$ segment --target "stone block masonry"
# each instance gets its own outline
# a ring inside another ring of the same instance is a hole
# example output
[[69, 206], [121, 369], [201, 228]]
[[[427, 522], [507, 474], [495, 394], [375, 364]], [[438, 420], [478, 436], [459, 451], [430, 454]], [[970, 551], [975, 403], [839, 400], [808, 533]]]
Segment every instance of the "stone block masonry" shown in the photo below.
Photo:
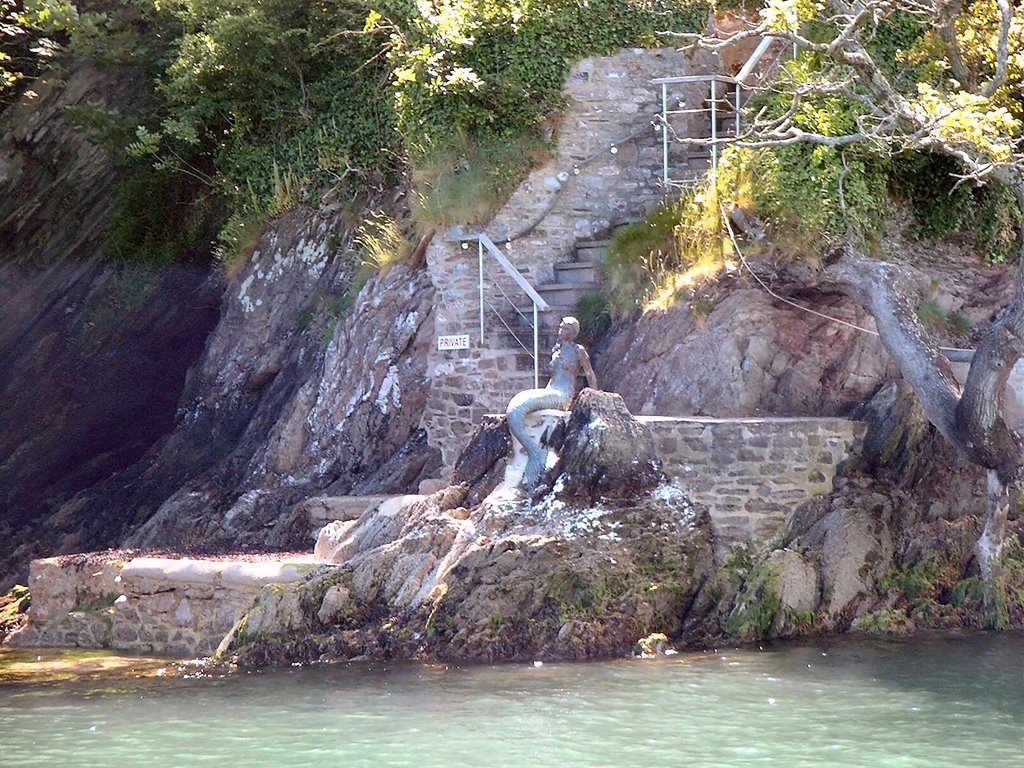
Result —
[[[661, 135], [652, 123], [661, 110], [660, 88], [652, 84], [653, 78], [714, 71], [712, 61], [695, 61], [676, 49], [649, 50], [627, 49], [615, 55], [583, 59], [574, 68], [565, 85], [566, 111], [558, 127], [558, 142], [549, 162], [531, 172], [493, 221], [481, 228], [501, 247], [511, 238], [505, 255], [534, 286], [553, 280], [555, 262], [572, 260], [576, 242], [606, 235], [614, 225], [644, 218], [663, 197]], [[459, 236], [480, 229], [464, 226], [434, 239], [426, 253], [427, 267], [436, 290], [434, 315], [437, 336], [470, 334], [471, 346], [468, 350], [432, 352], [428, 363], [429, 391], [421, 423], [431, 444], [441, 449], [444, 465], [450, 468], [484, 413], [502, 412], [514, 393], [533, 386], [533, 363], [530, 354], [496, 333], [497, 319], [489, 319], [485, 339], [480, 339], [477, 248], [475, 241], [465, 250]], [[512, 297], [523, 295], [504, 280], [502, 269], [492, 262], [490, 269]], [[541, 385], [546, 384], [549, 349], [541, 349]], [[529, 301], [522, 297], [522, 307], [529, 310]]]
[[[312, 555], [254, 561], [122, 556], [118, 553], [97, 553], [33, 560], [30, 573], [32, 601], [28, 624], [10, 638], [11, 644], [25, 646], [103, 647], [149, 653], [184, 655], [210, 655], [266, 586], [297, 581], [314, 565]], [[838, 468], [857, 449], [865, 424], [837, 418], [762, 418], [731, 419], [642, 417], [637, 419], [648, 427], [665, 471], [690, 498], [709, 507], [717, 557], [721, 558], [732, 544], [775, 534], [801, 502], [831, 491]], [[321, 509], [352, 518], [353, 506], [363, 509], [373, 500], [361, 499], [310, 499], [310, 520], [320, 520]], [[549, 421], [564, 417], [560, 411], [543, 411]]]
[[797, 505], [817, 495], [831, 492], [838, 467], [856, 450], [865, 430], [864, 423], [838, 418], [758, 418], [726, 419], [641, 416], [637, 419], [651, 429], [665, 473], [677, 480], [687, 496], [709, 507], [716, 541], [716, 554], [720, 557], [733, 541], [746, 541], [775, 534]]
[[312, 556], [298, 556], [284, 560], [199, 560], [187, 558], [151, 557], [123, 558], [105, 553], [95, 553], [33, 560], [29, 578], [32, 601], [28, 624], [8, 640], [12, 645], [107, 648], [137, 652], [178, 655], [210, 655], [266, 585], [294, 582], [312, 567]]

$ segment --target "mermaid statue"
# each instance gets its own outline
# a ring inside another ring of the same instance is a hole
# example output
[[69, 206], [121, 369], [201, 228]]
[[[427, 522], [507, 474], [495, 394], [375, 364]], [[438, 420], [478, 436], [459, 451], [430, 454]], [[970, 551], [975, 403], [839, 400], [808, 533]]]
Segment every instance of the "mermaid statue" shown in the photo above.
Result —
[[507, 422], [511, 433], [526, 450], [528, 458], [521, 486], [528, 491], [533, 490], [546, 466], [548, 451], [527, 433], [524, 423], [525, 417], [529, 414], [542, 409], [564, 409], [574, 396], [576, 377], [583, 372], [590, 387], [597, 389], [597, 380], [586, 349], [575, 341], [580, 329], [579, 321], [573, 317], [564, 317], [559, 325], [558, 340], [552, 350], [551, 363], [552, 375], [546, 387], [519, 392], [511, 399], [506, 410]]

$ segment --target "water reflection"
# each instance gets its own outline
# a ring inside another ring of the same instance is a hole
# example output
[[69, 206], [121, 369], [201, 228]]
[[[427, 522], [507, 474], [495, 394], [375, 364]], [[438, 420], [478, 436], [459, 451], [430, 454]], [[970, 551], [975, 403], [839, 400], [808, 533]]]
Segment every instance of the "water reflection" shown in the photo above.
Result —
[[1021, 765], [1024, 738], [1024, 639], [1014, 634], [979, 634], [887, 641], [838, 639], [749, 650], [723, 650], [644, 661], [562, 664], [453, 667], [413, 665], [327, 666], [209, 679], [143, 678], [112, 685], [86, 682], [43, 686], [0, 686], [4, 766], [123, 765], [370, 766], [688, 766], [919, 766], [928, 768]]

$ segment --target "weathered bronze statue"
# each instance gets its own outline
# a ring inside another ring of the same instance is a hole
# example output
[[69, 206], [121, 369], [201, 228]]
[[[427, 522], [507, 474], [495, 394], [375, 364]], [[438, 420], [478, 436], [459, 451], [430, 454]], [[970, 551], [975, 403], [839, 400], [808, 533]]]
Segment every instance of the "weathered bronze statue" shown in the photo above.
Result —
[[573, 317], [564, 317], [560, 323], [558, 340], [552, 350], [551, 362], [552, 376], [545, 388], [520, 391], [511, 400], [506, 410], [507, 420], [510, 431], [527, 452], [528, 458], [521, 485], [528, 491], [533, 489], [545, 468], [548, 451], [527, 433], [524, 423], [525, 417], [529, 414], [542, 409], [564, 409], [574, 396], [576, 378], [581, 372], [585, 375], [588, 385], [597, 390], [597, 380], [586, 349], [575, 341], [580, 329], [579, 321]]

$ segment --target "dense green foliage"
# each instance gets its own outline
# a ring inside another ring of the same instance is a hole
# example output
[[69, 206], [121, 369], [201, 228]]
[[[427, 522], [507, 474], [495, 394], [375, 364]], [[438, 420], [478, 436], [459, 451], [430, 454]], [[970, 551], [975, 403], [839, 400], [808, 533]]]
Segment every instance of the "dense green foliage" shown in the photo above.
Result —
[[38, 73], [47, 52], [41, 32], [25, 24], [21, 19], [22, 6], [18, 0], [0, 0], [0, 109], [10, 103], [20, 92], [24, 81]]
[[[107, 64], [143, 63], [155, 98], [136, 114], [74, 116], [114, 149], [125, 149], [136, 164], [120, 200], [121, 219], [112, 230], [111, 251], [119, 258], [163, 259], [219, 227], [222, 254], [243, 250], [267, 218], [333, 187], [352, 190], [412, 181], [414, 213], [422, 226], [486, 220], [545, 147], [559, 119], [562, 84], [574, 59], [624, 46], [657, 44], [659, 31], [693, 31], [704, 27], [708, 5], [690, 0], [448, 0], [425, 4], [404, 0], [119, 0], [1, 0], [5, 58], [0, 58], [0, 99], [9, 99], [57, 45]], [[896, 199], [910, 204], [919, 238], [967, 231], [991, 261], [1005, 260], [1014, 247], [1022, 216], [1011, 196], [995, 184], [979, 188], [955, 183], [957, 162], [936, 153], [894, 152], [871, 141], [841, 146], [799, 143], [734, 154], [731, 172], [751, 180], [742, 195], [774, 233], [797, 253], [829, 236], [850, 235], [868, 245], [875, 240]], [[944, 112], [936, 119], [954, 141], [971, 141], [994, 158], [1006, 150], [1001, 138], [1021, 129], [1024, 45], [1012, 49], [1006, 82], [986, 103], [956, 102], [941, 40], [926, 18], [898, 8], [871, 25], [866, 45], [893, 84], [928, 111], [959, 103], [955, 119]], [[807, 90], [838, 71], [823, 53], [804, 51], [774, 89], [753, 105], [767, 118], [787, 114], [798, 91], [802, 94], [791, 123], [802, 131], [831, 137], [854, 133], [873, 119], [871, 103], [836, 92]], [[992, 75], [997, 14], [994, 0], [975, 0], [957, 28], [964, 61], [978, 79]], [[813, 40], [827, 40], [835, 31], [815, 3], [781, 0], [763, 5], [762, 16], [780, 29], [799, 28]], [[663, 242], [644, 252], [627, 278], [646, 291], [660, 281], [643, 265], [665, 271]], [[671, 255], [669, 267], [692, 265], [701, 254]], [[707, 211], [681, 210], [680, 221], [700, 219]], [[717, 193], [727, 203], [738, 195], [717, 183]], [[697, 238], [715, 250], [721, 234]], [[690, 242], [677, 231], [668, 240]]]
[[[1011, 22], [1005, 78], [986, 89], [981, 85], [994, 76], [1000, 17], [995, 0], [976, 0], [950, 11], [957, 13], [955, 28], [944, 28], [921, 4], [897, 3], [875, 7], [870, 15], [835, 17], [842, 5], [796, 0], [774, 0], [762, 3], [743, 3], [749, 19], [758, 5], [763, 26], [799, 39], [797, 52], [747, 106], [748, 131], [743, 148], [727, 147], [722, 153], [715, 177], [682, 194], [676, 204], [656, 210], [645, 222], [624, 229], [613, 240], [606, 259], [608, 306], [614, 314], [661, 306], [681, 297], [689, 298], [696, 320], [702, 311], [699, 282], [723, 266], [734, 251], [719, 211], [735, 207], [763, 225], [777, 251], [793, 258], [819, 259], [830, 241], [849, 237], [860, 248], [876, 252], [883, 229], [901, 206], [911, 213], [909, 236], [928, 240], [955, 235], [968, 239], [991, 264], [1007, 261], [1020, 246], [1022, 215], [1019, 201], [993, 170], [998, 166], [1024, 167], [1024, 129], [1024, 16], [1018, 13]], [[836, 53], [850, 46], [835, 42], [848, 22], [851, 45], [863, 45], [860, 61], [872, 62], [860, 71]], [[940, 316], [923, 305], [922, 317], [956, 336], [964, 333], [959, 317]], [[961, 64], [954, 64], [952, 36]]]
[[[397, 183], [412, 163], [420, 207], [428, 224], [462, 212], [467, 219], [486, 215], [488, 209], [472, 210], [484, 187], [493, 198], [508, 194], [556, 121], [562, 83], [573, 60], [591, 53], [657, 42], [656, 30], [702, 28], [708, 10], [704, 3], [672, 0], [453, 0], [428, 4], [397, 0], [368, 3], [361, 0], [145, 0], [100, 1], [32, 0], [16, 7], [4, 0], [5, 19], [15, 20], [22, 47], [46, 34], [74, 53], [111, 63], [146, 62], [155, 98], [151, 109], [140, 115], [129, 148], [131, 156], [154, 171], [151, 179], [138, 170], [122, 198], [122, 209], [142, 221], [115, 227], [116, 252], [132, 250], [162, 259], [167, 248], [154, 243], [169, 222], [142, 207], [169, 208], [161, 203], [181, 195], [180, 184], [169, 177], [188, 177], [200, 204], [208, 207], [211, 194], [226, 202], [230, 216], [220, 236], [225, 253], [239, 247], [257, 222], [333, 187], [354, 189]], [[433, 188], [448, 189], [440, 200], [430, 200]], [[174, 217], [203, 218], [176, 209]], [[10, 91], [18, 76], [8, 76]]]
[[979, 186], [958, 182], [957, 176], [962, 170], [955, 160], [947, 156], [928, 153], [918, 153], [897, 158], [890, 180], [893, 193], [909, 202], [914, 216], [911, 234], [920, 238], [938, 238], [961, 232], [971, 235], [977, 248], [990, 262], [999, 263], [1012, 257], [1017, 235], [1022, 223], [1022, 214], [1013, 196], [1005, 186], [997, 184]]
[[507, 2], [488, 0], [464, 0], [457, 2], [435, 4], [436, 12], [428, 16], [412, 12], [407, 3], [395, 3], [397, 20], [374, 16], [375, 24], [394, 30], [391, 56], [394, 63], [399, 127], [413, 150], [425, 151], [458, 135], [513, 137], [547, 122], [561, 104], [561, 88], [572, 62], [591, 53], [607, 53], [625, 45], [657, 45], [656, 30], [699, 30], [708, 16], [705, 3], [682, 3], [671, 0], [586, 0], [542, 0]]
[[393, 66], [397, 126], [414, 165], [416, 215], [427, 225], [486, 220], [513, 189], [534, 156], [544, 151], [545, 137], [551, 132], [562, 104], [561, 87], [572, 63], [585, 55], [609, 52], [625, 45], [657, 45], [657, 31], [701, 30], [709, 8], [704, 2], [680, 0], [522, 0], [502, 3], [491, 0], [467, 0], [435, 4], [431, 13], [419, 14], [406, 2], [396, 1], [371, 14], [368, 25], [390, 33], [389, 56]]

